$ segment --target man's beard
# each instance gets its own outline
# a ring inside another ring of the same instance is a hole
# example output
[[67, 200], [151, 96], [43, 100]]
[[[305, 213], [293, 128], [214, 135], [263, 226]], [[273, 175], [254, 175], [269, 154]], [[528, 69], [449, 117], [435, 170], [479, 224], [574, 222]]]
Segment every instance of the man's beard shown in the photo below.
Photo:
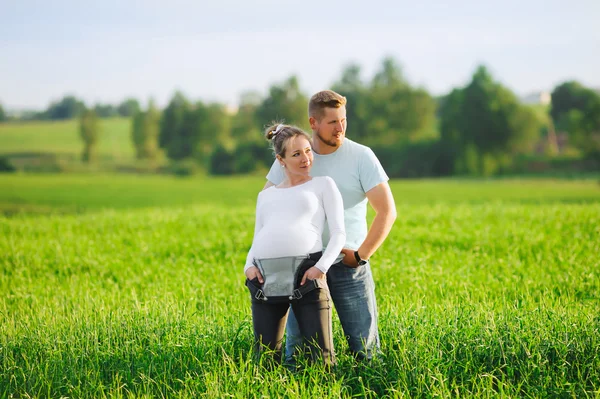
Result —
[[319, 130], [315, 131], [314, 132], [320, 141], [329, 146], [332, 147], [336, 148], [340, 146], [340, 144], [342, 144], [335, 140], [325, 140], [321, 134]]

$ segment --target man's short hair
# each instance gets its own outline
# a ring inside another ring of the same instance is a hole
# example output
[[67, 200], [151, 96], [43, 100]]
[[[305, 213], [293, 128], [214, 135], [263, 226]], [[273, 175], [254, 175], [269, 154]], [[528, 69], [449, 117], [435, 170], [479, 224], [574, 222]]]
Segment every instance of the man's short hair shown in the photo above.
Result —
[[324, 114], [324, 108], [339, 108], [346, 105], [347, 101], [345, 97], [333, 91], [329, 90], [325, 90], [317, 93], [312, 96], [309, 102], [308, 111], [309, 117], [315, 117], [318, 121]]

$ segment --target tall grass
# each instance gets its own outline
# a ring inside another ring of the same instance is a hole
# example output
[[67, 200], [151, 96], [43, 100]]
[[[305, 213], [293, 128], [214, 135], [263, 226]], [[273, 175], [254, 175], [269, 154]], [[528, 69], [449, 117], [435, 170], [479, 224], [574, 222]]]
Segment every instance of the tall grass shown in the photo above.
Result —
[[[331, 373], [316, 365], [306, 365], [294, 373], [282, 367], [264, 368], [251, 362], [252, 333], [248, 293], [243, 285], [242, 265], [253, 233], [254, 199], [263, 179], [113, 180], [114, 187], [100, 179], [99, 187], [78, 185], [76, 175], [37, 189], [37, 177], [23, 176], [19, 183], [1, 177], [0, 186], [5, 202], [17, 197], [33, 206], [63, 207], [63, 214], [49, 212], [46, 217], [17, 212], [0, 218], [0, 396], [8, 397], [356, 397], [596, 397], [600, 396], [600, 261], [600, 192], [594, 183], [502, 182], [393, 182], [399, 217], [388, 240], [372, 260], [379, 304], [382, 353], [377, 362], [357, 363], [347, 354], [347, 346], [336, 318], [334, 341], [338, 355], [338, 366]], [[137, 197], [116, 194], [126, 189], [146, 193]], [[73, 204], [80, 207], [78, 212], [67, 212]]]

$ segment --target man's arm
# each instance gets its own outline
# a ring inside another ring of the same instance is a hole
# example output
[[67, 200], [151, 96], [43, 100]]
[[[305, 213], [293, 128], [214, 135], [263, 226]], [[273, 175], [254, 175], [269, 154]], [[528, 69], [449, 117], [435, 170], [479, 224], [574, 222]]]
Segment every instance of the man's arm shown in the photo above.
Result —
[[[358, 250], [361, 259], [369, 259], [377, 250], [382, 244], [387, 237], [397, 216], [396, 208], [393, 196], [390, 188], [388, 182], [383, 182], [373, 188], [366, 193], [368, 200], [376, 214], [370, 227], [366, 238]], [[345, 254], [343, 262], [350, 266], [358, 266], [357, 262], [354, 256], [354, 251], [347, 249], [342, 250]]]

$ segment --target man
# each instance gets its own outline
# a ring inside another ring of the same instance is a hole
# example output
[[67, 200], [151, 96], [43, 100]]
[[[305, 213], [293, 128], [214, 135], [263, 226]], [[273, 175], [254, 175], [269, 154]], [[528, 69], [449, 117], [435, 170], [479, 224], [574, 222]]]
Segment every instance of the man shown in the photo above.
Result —
[[[396, 218], [395, 203], [388, 183], [389, 179], [372, 150], [346, 138], [346, 98], [335, 92], [328, 90], [316, 93], [310, 100], [308, 109], [310, 126], [312, 131], [312, 148], [315, 156], [311, 176], [331, 176], [342, 194], [346, 232], [346, 241], [341, 261], [332, 265], [327, 274], [327, 280], [332, 298], [351, 351], [359, 358], [372, 358], [379, 350], [375, 288], [369, 260], [387, 237]], [[287, 326], [286, 358], [291, 359], [295, 348], [301, 344], [301, 335], [295, 319], [291, 311]], [[266, 188], [280, 183], [285, 177], [278, 163], [274, 162], [267, 176]], [[369, 229], [366, 222], [367, 202], [371, 203], [376, 215]], [[323, 240], [325, 246], [328, 240], [328, 231], [324, 231]]]

